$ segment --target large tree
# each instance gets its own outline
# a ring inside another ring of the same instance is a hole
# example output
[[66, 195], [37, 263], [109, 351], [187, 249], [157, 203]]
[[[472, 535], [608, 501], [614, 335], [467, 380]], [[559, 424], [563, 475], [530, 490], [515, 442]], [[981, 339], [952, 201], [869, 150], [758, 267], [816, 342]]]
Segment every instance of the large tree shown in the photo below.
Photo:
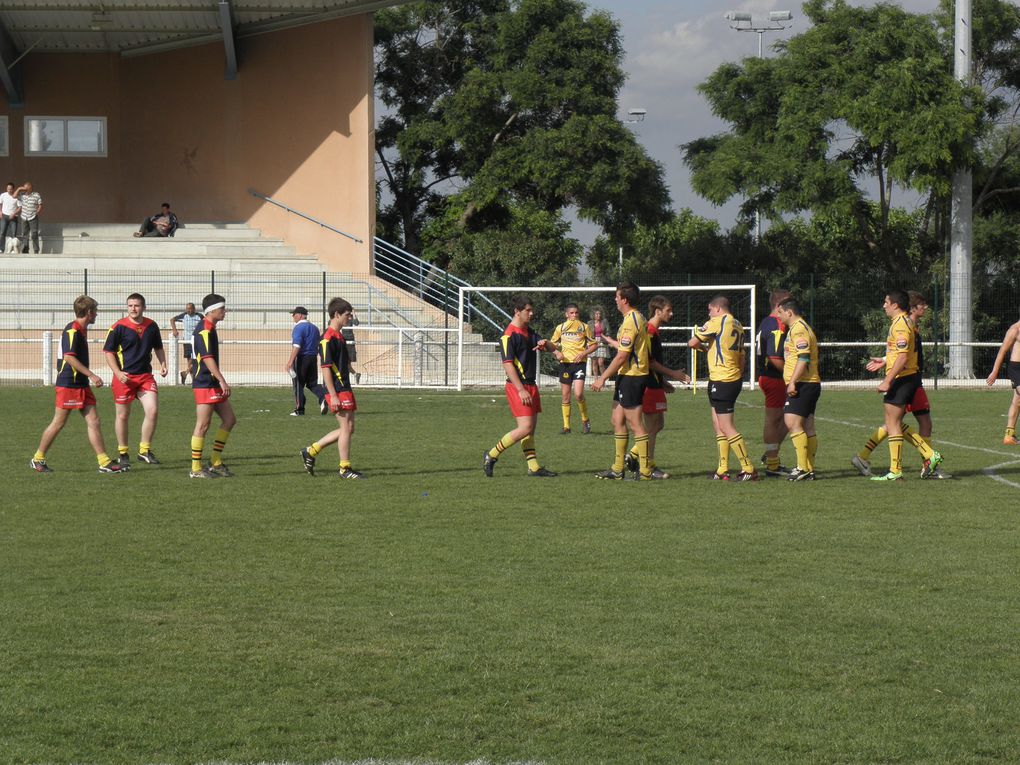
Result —
[[566, 208], [618, 235], [637, 221], [652, 223], [666, 218], [669, 200], [659, 164], [651, 160], [617, 117], [617, 97], [624, 78], [621, 68], [622, 51], [617, 24], [606, 13], [589, 11], [577, 0], [481, 0], [474, 2], [426, 0], [377, 13], [377, 90], [387, 109], [377, 128], [377, 153], [383, 190], [379, 221], [386, 233], [443, 265], [479, 248], [450, 240], [501, 231], [520, 230], [520, 222], [544, 214], [532, 251], [576, 255], [576, 246], [558, 247], [553, 240], [565, 237], [561, 216]]
[[854, 8], [842, 0], [809, 0], [803, 7], [813, 27], [779, 46], [776, 57], [722, 65], [700, 88], [716, 114], [732, 124], [728, 133], [694, 141], [683, 147], [695, 190], [717, 204], [740, 196], [746, 215], [755, 210], [776, 219], [785, 214], [808, 212], [851, 221], [859, 239], [889, 271], [904, 272], [916, 267], [890, 234], [895, 191], [906, 188], [940, 198], [948, 194], [954, 166], [974, 160], [974, 137], [980, 134], [985, 96], [980, 88], [965, 89], [953, 79], [936, 20], [932, 15], [913, 14], [885, 2], [869, 8]]

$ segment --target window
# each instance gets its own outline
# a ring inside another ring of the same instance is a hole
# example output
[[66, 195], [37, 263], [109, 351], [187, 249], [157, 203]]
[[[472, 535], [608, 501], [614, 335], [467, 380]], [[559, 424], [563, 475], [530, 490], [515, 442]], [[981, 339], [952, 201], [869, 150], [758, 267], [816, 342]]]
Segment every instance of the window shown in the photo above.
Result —
[[106, 117], [25, 117], [25, 156], [84, 156], [103, 157], [107, 156], [106, 133]]
[[7, 116], [0, 116], [0, 156], [9, 156], [9, 124]]

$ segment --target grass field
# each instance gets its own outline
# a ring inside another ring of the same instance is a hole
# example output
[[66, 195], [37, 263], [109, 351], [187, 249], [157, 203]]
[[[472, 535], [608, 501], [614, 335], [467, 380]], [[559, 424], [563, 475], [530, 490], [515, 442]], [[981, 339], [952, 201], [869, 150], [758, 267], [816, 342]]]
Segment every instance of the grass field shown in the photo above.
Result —
[[[327, 417], [292, 418], [286, 390], [238, 389], [233, 400], [240, 420], [224, 456], [237, 478], [198, 482], [186, 478], [193, 411], [189, 391], [167, 389], [154, 448], [164, 465], [138, 465], [126, 476], [100, 476], [76, 415], [48, 456], [56, 474], [36, 475], [26, 465], [52, 412], [52, 390], [0, 388], [0, 413], [7, 424], [0, 454], [8, 468], [0, 511], [0, 763], [317, 763], [337, 761], [620, 763], [725, 762], [995, 763], [1020, 761], [1020, 454], [1000, 444], [1008, 392], [932, 392], [937, 438], [954, 481], [920, 481], [917, 454], [908, 454], [908, 480], [878, 485], [856, 476], [848, 461], [882, 414], [877, 394], [825, 391], [819, 407], [819, 482], [726, 484], [704, 480], [716, 461], [705, 397], [674, 394], [657, 461], [676, 478], [656, 483], [600, 482], [591, 475], [610, 463], [609, 394], [590, 394], [596, 433], [561, 437], [557, 396], [548, 394], [538, 434], [539, 456], [560, 478], [528, 479], [518, 449], [503, 456], [491, 481], [480, 472], [481, 453], [512, 426], [501, 393], [360, 392], [353, 457], [370, 480], [354, 483], [304, 475], [297, 452], [329, 428]], [[737, 420], [757, 457], [760, 451], [761, 395], [744, 393]], [[99, 408], [112, 446], [112, 403], [103, 390]], [[884, 445], [874, 462], [887, 466]]]

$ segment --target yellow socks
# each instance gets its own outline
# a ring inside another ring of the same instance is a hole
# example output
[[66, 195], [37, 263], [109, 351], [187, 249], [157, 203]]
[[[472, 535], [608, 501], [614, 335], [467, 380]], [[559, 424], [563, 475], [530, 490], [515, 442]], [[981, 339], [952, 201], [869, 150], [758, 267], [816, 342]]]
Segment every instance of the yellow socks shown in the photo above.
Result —
[[535, 441], [533, 436], [528, 436], [520, 441], [529, 470], [536, 471], [541, 467], [537, 460], [535, 445]]
[[118, 455], [127, 455], [129, 452], [129, 447], [126, 445], [118, 445]]
[[909, 426], [903, 425], [902, 432], [905, 440], [911, 443], [920, 453], [924, 460], [928, 460], [933, 456], [934, 452], [931, 446], [918, 434], [911, 430]]
[[583, 422], [589, 421], [589, 417], [587, 403], [585, 399], [580, 399], [577, 401], [582, 421]]
[[619, 473], [625, 471], [625, 458], [627, 451], [629, 437], [626, 433], [622, 434], [616, 433], [614, 436], [614, 441], [615, 455], [612, 470]]
[[884, 426], [879, 426], [871, 435], [867, 443], [857, 455], [863, 460], [869, 460], [874, 449], [883, 441], [887, 438], [888, 434]]
[[222, 453], [231, 432], [220, 428], [215, 437], [211, 462], [212, 466], [218, 466], [222, 464]]
[[897, 436], [888, 436], [888, 442], [890, 457], [890, 472], [898, 474], [902, 474], [902, 449], [904, 439], [902, 435]]
[[638, 455], [639, 468], [641, 476], [646, 477], [651, 475], [651, 468], [649, 465], [647, 452], [649, 436], [647, 435], [635, 437], [634, 451]]
[[321, 452], [322, 448], [318, 442], [314, 442], [312, 445], [307, 448], [308, 453], [312, 458], [316, 457]]
[[727, 439], [724, 435], [717, 434], [716, 439], [719, 456], [718, 466], [716, 471], [719, 475], [728, 473], [729, 468], [729, 457], [730, 445]]
[[516, 439], [512, 438], [509, 433], [503, 436], [500, 440], [488, 453], [491, 459], [497, 459], [502, 453], [516, 442]]
[[139, 453], [142, 454], [148, 453], [151, 449], [151, 443], [147, 442], [141, 442], [139, 448]]
[[97, 454], [97, 459], [99, 467], [105, 467], [112, 462], [111, 458], [104, 452]]
[[746, 473], [755, 473], [753, 464], [750, 461], [744, 440], [741, 434], [738, 433], [737, 435], [728, 439], [730, 449], [738, 459], [740, 463], [742, 471]]
[[34, 455], [33, 459], [37, 461], [45, 461], [45, 453], [41, 451], [37, 451]]
[[191, 441], [192, 472], [200, 472], [202, 469], [202, 456], [205, 438], [197, 436], [192, 436]]
[[562, 416], [563, 422], [563, 430], [570, 430], [570, 421], [571, 405], [569, 402], [561, 405]]
[[812, 472], [810, 453], [808, 442], [808, 437], [804, 431], [796, 433], [791, 433], [789, 437], [795, 449], [797, 457], [797, 467], [801, 470], [807, 472]]
[[781, 465], [778, 449], [779, 449], [779, 444], [765, 444], [764, 446], [766, 454], [766, 468], [771, 471], [777, 471]]
[[811, 468], [809, 468], [813, 471], [818, 445], [818, 440], [817, 435], [811, 435], [807, 437], [808, 455]]

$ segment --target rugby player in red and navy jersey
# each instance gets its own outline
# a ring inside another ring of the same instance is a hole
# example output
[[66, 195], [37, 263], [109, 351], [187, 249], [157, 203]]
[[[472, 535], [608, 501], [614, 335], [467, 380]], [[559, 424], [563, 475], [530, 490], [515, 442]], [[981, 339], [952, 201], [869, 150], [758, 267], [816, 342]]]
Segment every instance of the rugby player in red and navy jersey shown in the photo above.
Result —
[[759, 326], [756, 341], [756, 365], [758, 373], [758, 385], [765, 398], [765, 413], [763, 435], [765, 454], [763, 460], [766, 476], [779, 477], [791, 471], [782, 467], [779, 452], [781, 443], [788, 433], [784, 418], [787, 385], [784, 381], [784, 346], [788, 328], [777, 314], [779, 304], [792, 296], [787, 289], [777, 289], [770, 294], [771, 313], [763, 319]]
[[[234, 476], [222, 461], [222, 453], [236, 420], [230, 401], [231, 389], [224, 377], [219, 364], [219, 351], [217, 326], [226, 315], [225, 300], [221, 295], [211, 293], [202, 300], [204, 319], [195, 332], [193, 338], [193, 393], [196, 404], [196, 423], [191, 440], [192, 461], [190, 477], [204, 479]], [[220, 427], [216, 433], [210, 467], [203, 467], [202, 460], [205, 438], [211, 423], [213, 412], [221, 419]]]
[[534, 314], [530, 298], [517, 294], [511, 301], [513, 318], [500, 339], [501, 359], [506, 376], [505, 393], [512, 415], [516, 418], [517, 427], [504, 435], [483, 457], [483, 470], [485, 475], [491, 478], [497, 458], [513, 444], [520, 442], [528, 467], [527, 474], [532, 477], [556, 477], [556, 473], [541, 466], [537, 459], [534, 435], [538, 415], [541, 411], [541, 399], [536, 385], [537, 373], [537, 351], [552, 350], [556, 358], [561, 361], [565, 357], [546, 340], [539, 337], [529, 326]]
[[96, 400], [90, 386], [101, 387], [104, 381], [89, 368], [89, 352], [87, 344], [87, 328], [95, 322], [98, 312], [98, 303], [92, 298], [83, 294], [74, 301], [75, 320], [65, 326], [61, 336], [59, 367], [56, 383], [56, 401], [54, 417], [43, 433], [38, 449], [30, 462], [30, 467], [41, 474], [53, 472], [46, 462], [46, 453], [66, 423], [72, 409], [80, 411], [86, 422], [89, 440], [96, 454], [100, 473], [116, 473], [121, 471], [120, 466], [107, 455], [96, 408]]
[[338, 297], [332, 299], [326, 308], [330, 322], [319, 343], [319, 355], [326, 395], [324, 400], [337, 419], [338, 427], [302, 450], [301, 455], [305, 470], [314, 476], [316, 458], [324, 447], [337, 442], [339, 454], [339, 465], [338, 476], [343, 479], [363, 479], [365, 475], [353, 469], [350, 454], [351, 441], [354, 430], [354, 421], [357, 405], [350, 382], [350, 353], [342, 331], [352, 320], [354, 310], [348, 301]]
[[160, 464], [150, 447], [158, 419], [158, 387], [152, 373], [151, 357], [154, 352], [160, 365], [160, 375], [165, 378], [167, 374], [166, 358], [158, 324], [144, 316], [146, 301], [140, 293], [132, 293], [126, 300], [127, 316], [116, 322], [109, 330], [104, 346], [104, 351], [107, 363], [113, 373], [112, 387], [116, 409], [115, 431], [118, 439], [119, 464], [123, 467], [130, 466], [128, 439], [129, 418], [133, 401], [137, 398], [141, 403], [144, 415], [141, 431], [138, 459], [148, 464]]

